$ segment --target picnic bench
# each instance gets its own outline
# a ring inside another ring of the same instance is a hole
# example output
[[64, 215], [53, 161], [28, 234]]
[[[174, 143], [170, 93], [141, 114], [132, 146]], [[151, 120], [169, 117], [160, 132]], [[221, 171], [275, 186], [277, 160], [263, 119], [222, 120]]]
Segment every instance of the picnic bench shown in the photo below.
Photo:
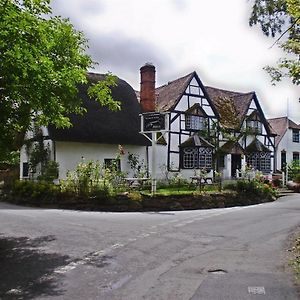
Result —
[[125, 182], [126, 181], [128, 186], [132, 188], [138, 188], [146, 182], [151, 180], [151, 178], [148, 178], [144, 177], [142, 178], [125, 178]]
[[201, 189], [202, 185], [214, 184], [213, 183], [213, 179], [212, 177], [198, 176], [190, 176], [191, 180], [191, 184], [193, 184], [193, 183]]

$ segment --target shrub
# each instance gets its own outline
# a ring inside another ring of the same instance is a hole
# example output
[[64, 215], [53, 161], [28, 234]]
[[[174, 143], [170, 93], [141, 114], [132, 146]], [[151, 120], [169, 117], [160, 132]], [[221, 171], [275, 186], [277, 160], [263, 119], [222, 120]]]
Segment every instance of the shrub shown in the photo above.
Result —
[[294, 178], [300, 174], [300, 169], [299, 160], [295, 160], [291, 162], [288, 166], [288, 174], [289, 180], [294, 180]]
[[266, 198], [271, 197], [277, 197], [277, 191], [268, 181], [268, 183], [264, 180], [252, 179], [254, 180], [241, 180], [237, 181], [236, 185], [227, 185], [226, 188], [227, 190], [230, 186], [230, 189], [237, 191], [238, 193], [242, 193], [246, 195], [250, 194], [255, 195], [258, 197], [262, 197]]
[[42, 175], [38, 176], [38, 178], [36, 179], [44, 181], [51, 182], [59, 177], [59, 165], [57, 162], [53, 161], [47, 161], [42, 171], [43, 171]]
[[91, 196], [110, 195], [112, 192], [112, 188], [110, 182], [101, 176], [101, 167], [99, 162], [90, 161], [88, 162], [83, 162], [79, 163], [74, 171], [68, 171], [66, 180], [61, 181], [61, 188], [63, 192], [70, 192], [80, 196]]
[[300, 173], [296, 174], [293, 178], [293, 181], [297, 183], [300, 183]]
[[46, 202], [50, 201], [51, 202], [55, 200], [60, 192], [60, 188], [51, 183], [39, 181], [40, 182], [28, 181], [16, 181], [11, 187], [11, 195], [18, 199], [19, 202], [37, 202], [35, 201], [42, 202]]

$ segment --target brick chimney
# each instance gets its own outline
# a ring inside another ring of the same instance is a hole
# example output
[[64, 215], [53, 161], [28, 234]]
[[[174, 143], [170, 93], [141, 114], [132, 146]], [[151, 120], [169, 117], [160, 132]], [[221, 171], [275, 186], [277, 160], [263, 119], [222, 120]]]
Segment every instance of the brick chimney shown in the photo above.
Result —
[[142, 112], [154, 112], [156, 104], [155, 106], [156, 101], [155, 96], [155, 66], [149, 63], [146, 63], [145, 65], [140, 68], [141, 83], [140, 92], [140, 101], [142, 109]]

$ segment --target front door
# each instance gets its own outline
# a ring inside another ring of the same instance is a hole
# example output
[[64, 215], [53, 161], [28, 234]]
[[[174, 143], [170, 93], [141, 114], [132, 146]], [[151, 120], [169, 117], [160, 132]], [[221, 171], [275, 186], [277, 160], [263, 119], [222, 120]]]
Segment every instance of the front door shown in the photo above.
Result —
[[239, 169], [240, 171], [241, 167], [241, 154], [232, 154], [231, 157], [231, 175], [232, 177], [236, 177], [236, 170]]

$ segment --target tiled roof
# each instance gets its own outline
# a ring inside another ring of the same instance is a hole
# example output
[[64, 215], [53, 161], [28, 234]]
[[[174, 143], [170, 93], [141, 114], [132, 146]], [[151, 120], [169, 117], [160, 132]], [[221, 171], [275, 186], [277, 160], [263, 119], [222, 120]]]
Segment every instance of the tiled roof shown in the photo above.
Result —
[[275, 138], [275, 145], [277, 146], [281, 140], [285, 133], [287, 128], [287, 124], [290, 129], [296, 129], [300, 130], [300, 126], [291, 120], [289, 119], [288, 121], [287, 117], [280, 117], [276, 118], [272, 118], [267, 120], [277, 135]]
[[271, 152], [270, 149], [269, 149], [262, 143], [257, 139], [253, 140], [246, 148], [245, 151], [246, 153], [261, 152]]
[[170, 82], [166, 85], [156, 88], [156, 95], [157, 109], [160, 111], [167, 111], [174, 108], [181, 97], [185, 91], [192, 78], [194, 77], [195, 73], [196, 72], [192, 72], [192, 73], [180, 78]]
[[180, 145], [180, 147], [192, 147], [196, 146], [209, 147], [214, 148], [214, 146], [203, 138], [196, 134], [195, 134], [191, 136], [188, 139]]
[[249, 106], [254, 95], [254, 92], [242, 93], [220, 89], [212, 87], [205, 87], [208, 94], [214, 105], [218, 111], [220, 116], [220, 121], [223, 126], [227, 128], [234, 129], [238, 129], [241, 125], [246, 114]]

